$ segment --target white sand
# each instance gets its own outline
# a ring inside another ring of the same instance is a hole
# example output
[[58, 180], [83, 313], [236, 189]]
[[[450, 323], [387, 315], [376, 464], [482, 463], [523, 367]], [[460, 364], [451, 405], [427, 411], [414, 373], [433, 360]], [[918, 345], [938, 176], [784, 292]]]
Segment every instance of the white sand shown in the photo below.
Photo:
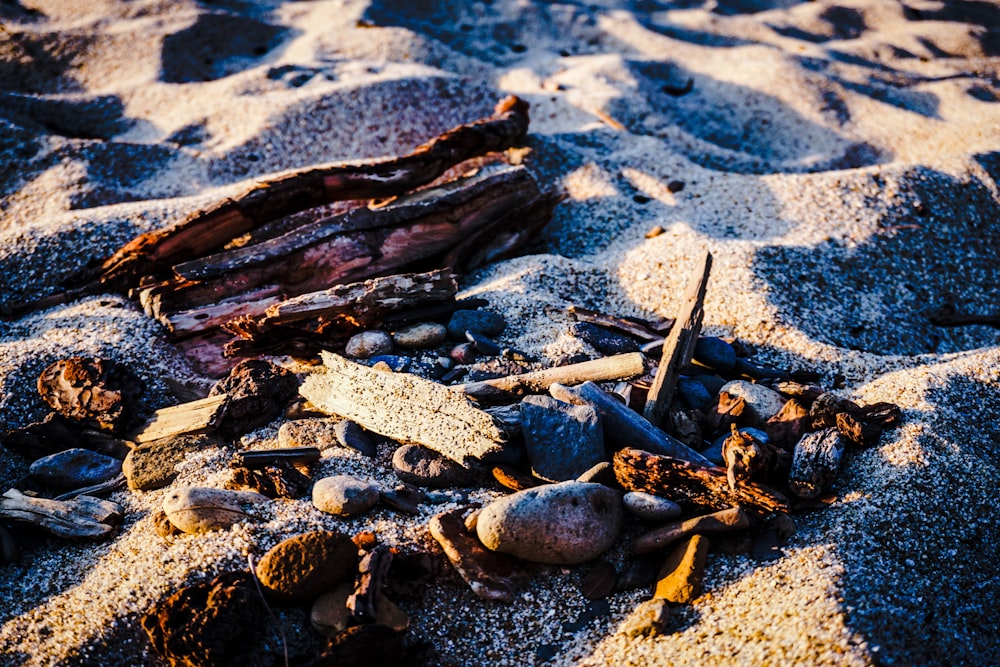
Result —
[[[862, 402], [893, 401], [905, 409], [906, 424], [875, 448], [849, 458], [832, 508], [798, 517], [799, 532], [781, 560], [763, 564], [738, 556], [711, 556], [704, 595], [678, 615], [681, 630], [658, 640], [631, 640], [613, 632], [644, 593], [620, 594], [583, 629], [563, 631], [584, 610], [577, 569], [540, 576], [511, 607], [480, 601], [450, 573], [425, 604], [407, 604], [415, 636], [435, 643], [441, 665], [526, 665], [550, 654], [559, 665], [811, 664], [984, 665], [1000, 662], [997, 491], [1000, 389], [1000, 331], [984, 326], [938, 329], [926, 317], [950, 301], [962, 312], [995, 313], [1000, 302], [1000, 170], [1000, 7], [990, 2], [735, 0], [570, 4], [516, 2], [454, 3], [425, 15], [407, 1], [222, 3], [23, 0], [0, 8], [0, 302], [50, 292], [66, 274], [129, 240], [275, 171], [321, 162], [403, 153], [441, 130], [486, 114], [501, 95], [515, 92], [533, 104], [527, 164], [544, 184], [569, 194], [531, 255], [470, 275], [465, 294], [485, 296], [513, 325], [504, 342], [550, 358], [578, 350], [561, 311], [570, 302], [622, 314], [671, 316], [701, 248], [716, 255], [706, 306], [706, 329], [739, 338], [768, 362], [846, 376], [846, 395]], [[0, 570], [2, 664], [159, 664], [135, 619], [173, 587], [242, 564], [286, 536], [312, 528], [375, 529], [389, 545], [429, 545], [425, 522], [440, 506], [410, 520], [386, 510], [348, 523], [323, 516], [304, 501], [272, 504], [257, 523], [168, 543], [155, 536], [150, 522], [163, 491], [111, 496], [129, 511], [121, 536], [99, 545], [46, 542]], [[154, 324], [122, 298], [106, 296], [0, 323], [0, 426], [20, 426], [45, 414], [33, 382], [47, 363], [72, 354], [104, 355], [125, 362], [149, 382], [152, 407], [173, 402], [162, 378], [191, 376]], [[392, 485], [387, 447], [374, 463], [348, 453], [325, 460], [317, 473], [354, 472]], [[186, 461], [179, 483], [222, 484], [227, 452], [211, 451]], [[7, 486], [26, 472], [26, 462], [11, 454], [0, 471]], [[281, 616], [287, 635], [311, 633], [302, 613]], [[246, 439], [249, 446], [274, 446], [274, 428]], [[277, 638], [272, 632], [261, 660], [273, 661]], [[692, 78], [693, 91], [678, 97], [668, 94]], [[665, 234], [643, 238], [657, 224]]]

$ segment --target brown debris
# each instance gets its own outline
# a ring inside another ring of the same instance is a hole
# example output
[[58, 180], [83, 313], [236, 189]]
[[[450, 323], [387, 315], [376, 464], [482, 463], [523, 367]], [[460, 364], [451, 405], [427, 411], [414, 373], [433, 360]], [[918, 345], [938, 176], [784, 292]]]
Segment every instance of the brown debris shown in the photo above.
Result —
[[296, 393], [299, 383], [294, 374], [266, 360], [244, 360], [231, 370], [228, 376], [222, 379], [211, 388], [210, 396], [228, 395], [226, 413], [218, 429], [221, 435], [233, 438], [265, 425], [280, 416], [286, 404]]
[[68, 419], [110, 431], [118, 431], [130, 425], [134, 418], [135, 403], [144, 391], [144, 384], [122, 364], [101, 358], [71, 357], [53, 363], [42, 372], [37, 381], [38, 392], [48, 405]]
[[225, 483], [224, 488], [229, 489], [250, 489], [270, 498], [288, 498], [293, 499], [303, 497], [309, 493], [312, 485], [312, 480], [292, 464], [284, 461], [280, 461], [274, 464], [255, 469], [240, 467], [233, 470], [231, 478]]

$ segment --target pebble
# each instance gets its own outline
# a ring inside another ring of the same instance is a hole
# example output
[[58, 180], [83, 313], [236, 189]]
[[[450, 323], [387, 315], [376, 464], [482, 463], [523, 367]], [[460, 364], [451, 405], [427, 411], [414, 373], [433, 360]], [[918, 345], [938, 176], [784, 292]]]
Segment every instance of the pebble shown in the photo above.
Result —
[[733, 507], [713, 513], [699, 516], [665, 525], [641, 536], [634, 541], [631, 548], [633, 553], [639, 555], [662, 549], [694, 534], [715, 533], [742, 530], [750, 527], [750, 521], [748, 516], [741, 508]]
[[243, 507], [268, 502], [267, 498], [259, 493], [198, 487], [186, 487], [170, 491], [164, 498], [163, 509], [171, 523], [179, 529], [187, 533], [198, 533], [226, 529], [239, 522], [255, 518]]
[[477, 533], [481, 541], [487, 548], [531, 561], [553, 564], [579, 564], [595, 558], [611, 547], [621, 530], [624, 512], [619, 493], [600, 484], [569, 481], [524, 490], [492, 502], [483, 509], [477, 524]]
[[383, 364], [393, 372], [408, 372], [411, 368], [413, 363], [411, 359], [405, 356], [386, 354], [377, 354], [369, 358], [373, 366]]
[[393, 342], [398, 346], [405, 349], [426, 349], [435, 347], [443, 343], [447, 335], [447, 330], [445, 326], [438, 323], [418, 323], [396, 330], [392, 336]]
[[473, 478], [472, 472], [457, 463], [430, 449], [416, 445], [403, 445], [396, 449], [392, 459], [392, 467], [401, 481], [420, 486], [437, 488], [465, 486], [471, 483]]
[[396, 485], [395, 489], [380, 492], [380, 500], [394, 509], [407, 514], [416, 515], [420, 513], [420, 505], [427, 501], [426, 495], [416, 487], [408, 484]]
[[573, 336], [585, 342], [602, 354], [608, 356], [635, 352], [639, 351], [639, 345], [629, 337], [603, 328], [588, 322], [576, 322], [570, 327], [570, 331]]
[[337, 442], [341, 445], [348, 448], [356, 450], [366, 456], [374, 458], [377, 453], [377, 445], [371, 437], [360, 425], [353, 421], [349, 420], [343, 420], [336, 424], [334, 431]]
[[653, 597], [680, 604], [690, 603], [701, 594], [709, 544], [708, 539], [701, 535], [695, 534], [686, 539], [672, 550], [663, 565], [658, 576]]
[[61, 490], [72, 490], [103, 483], [116, 477], [122, 470], [122, 462], [118, 459], [86, 449], [73, 448], [38, 459], [32, 463], [29, 469], [30, 476], [38, 481]]
[[737, 360], [736, 352], [732, 345], [718, 337], [711, 337], [705, 336], [697, 340], [694, 352], [694, 359], [720, 372], [729, 372], [736, 366]]
[[629, 492], [624, 495], [623, 500], [624, 507], [640, 519], [651, 521], [658, 521], [670, 519], [679, 516], [682, 510], [677, 503], [668, 499], [644, 492]]
[[377, 486], [364, 480], [348, 475], [335, 475], [318, 480], [313, 486], [312, 499], [314, 506], [322, 512], [345, 518], [351, 518], [363, 514], [369, 510], [378, 502], [379, 494]]
[[358, 555], [357, 548], [351, 539], [343, 533], [331, 531], [312, 531], [286, 539], [269, 550], [256, 566], [256, 574], [268, 597], [276, 602], [287, 604], [300, 604], [314, 599], [323, 593], [331, 590], [341, 582], [353, 578], [358, 566]]
[[279, 448], [314, 447], [321, 450], [326, 449], [333, 445], [337, 444], [337, 436], [336, 432], [337, 426], [340, 422], [334, 418], [309, 418], [285, 422], [280, 426], [277, 435]]
[[474, 331], [467, 331], [465, 335], [467, 340], [473, 347], [476, 352], [482, 355], [490, 357], [499, 356], [503, 352], [503, 348], [497, 343], [490, 338], [478, 333]]
[[714, 399], [714, 397], [705, 386], [705, 385], [697, 380], [681, 376], [678, 381], [677, 388], [678, 394], [684, 403], [691, 409], [702, 410], [710, 404]]
[[372, 330], [359, 333], [350, 338], [345, 347], [345, 355], [354, 358], [367, 359], [374, 356], [391, 353], [393, 346], [392, 337], [387, 333], [382, 331]]
[[544, 395], [525, 397], [521, 403], [521, 421], [526, 448], [533, 474], [540, 479], [552, 482], [574, 480], [594, 466], [606, 460], [603, 433], [600, 418], [595, 408], [587, 405], [572, 405]]
[[661, 598], [654, 598], [640, 603], [622, 623], [618, 632], [631, 637], [653, 637], [665, 634], [669, 628], [671, 616], [668, 602]]
[[447, 333], [449, 338], [456, 341], [466, 341], [466, 331], [472, 331], [488, 337], [495, 337], [502, 333], [506, 326], [504, 319], [499, 315], [490, 311], [476, 310], [457, 310], [452, 315], [447, 326]]
[[221, 445], [219, 440], [211, 436], [203, 435], [184, 435], [140, 444], [127, 455], [122, 465], [122, 471], [126, 477], [129, 488], [135, 490], [148, 491], [169, 485], [177, 476], [176, 466], [190, 453]]
[[514, 560], [507, 555], [486, 549], [466, 527], [462, 516], [467, 508], [458, 508], [434, 516], [429, 523], [430, 534], [438, 542], [456, 570], [477, 596], [490, 600], [497, 600], [508, 603], [513, 602], [521, 585], [525, 579], [525, 574]]
[[728, 383], [722, 387], [721, 391], [735, 398], [743, 398], [748, 408], [752, 410], [762, 424], [780, 412], [786, 401], [782, 395], [771, 389], [762, 385], [741, 380], [737, 380]]
[[477, 357], [475, 349], [472, 343], [465, 342], [455, 346], [449, 351], [449, 356], [455, 363], [463, 365], [473, 363]]

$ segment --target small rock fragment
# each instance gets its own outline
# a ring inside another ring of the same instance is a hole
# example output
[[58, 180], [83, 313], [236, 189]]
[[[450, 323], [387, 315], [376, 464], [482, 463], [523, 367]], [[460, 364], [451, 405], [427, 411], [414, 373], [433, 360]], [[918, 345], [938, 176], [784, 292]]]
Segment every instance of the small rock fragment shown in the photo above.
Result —
[[416, 487], [408, 484], [399, 484], [392, 490], [380, 492], [380, 500], [391, 507], [407, 514], [416, 515], [420, 513], [420, 505], [427, 501], [425, 494]]
[[730, 371], [736, 366], [737, 358], [736, 352], [732, 345], [718, 337], [704, 336], [697, 340], [694, 353], [695, 360], [716, 370], [724, 373]]
[[465, 342], [453, 347], [449, 353], [449, 358], [458, 364], [470, 364], [474, 362], [477, 356], [475, 348], [472, 343]]
[[671, 618], [670, 611], [667, 601], [661, 598], [654, 598], [640, 603], [622, 623], [617, 632], [633, 637], [654, 637], [666, 634], [669, 628]]
[[575, 337], [587, 343], [603, 355], [610, 356], [639, 351], [639, 346], [635, 341], [627, 336], [603, 328], [588, 322], [575, 322], [570, 328], [570, 333]]
[[73, 448], [41, 458], [33, 462], [29, 469], [30, 476], [37, 481], [60, 490], [71, 490], [96, 485], [111, 480], [122, 472], [122, 462], [115, 458], [89, 450], [80, 448]]
[[619, 493], [602, 485], [569, 481], [524, 490], [492, 502], [483, 509], [477, 525], [477, 533], [483, 545], [490, 549], [532, 561], [553, 564], [578, 564], [595, 558], [610, 548], [620, 532], [624, 514]]
[[741, 398], [745, 401], [748, 408], [752, 410], [758, 421], [762, 425], [781, 411], [786, 401], [778, 392], [762, 385], [740, 380], [735, 380], [724, 385], [721, 392], [735, 398]]
[[159, 537], [166, 538], [170, 538], [184, 534], [184, 532], [172, 524], [164, 511], [160, 510], [152, 515], [151, 519], [154, 530]]
[[370, 330], [356, 334], [349, 339], [345, 347], [345, 354], [349, 357], [357, 359], [367, 359], [377, 355], [392, 353], [393, 343], [391, 336], [384, 331]]
[[668, 546], [693, 534], [725, 532], [749, 528], [750, 524], [748, 515], [741, 508], [730, 508], [710, 514], [703, 515], [682, 521], [672, 523], [649, 532], [636, 539], [632, 545], [632, 552], [636, 554], [645, 554]]
[[676, 603], [682, 604], [691, 602], [701, 594], [709, 543], [707, 538], [696, 534], [688, 538], [673, 549], [661, 568], [655, 588], [654, 597]]
[[446, 326], [436, 323], [417, 323], [395, 331], [392, 337], [395, 344], [404, 349], [426, 349], [435, 347], [443, 343], [447, 335]]
[[172, 524], [186, 533], [198, 533], [216, 530], [226, 529], [241, 521], [254, 518], [244, 507], [252, 504], [266, 502], [267, 498], [257, 493], [245, 491], [237, 491], [198, 487], [188, 487], [170, 491], [164, 498], [163, 509]]
[[546, 481], [557, 482], [575, 479], [592, 467], [606, 460], [603, 433], [600, 418], [595, 408], [588, 405], [573, 405], [545, 396], [531, 395], [521, 401], [521, 419], [523, 434], [532, 471], [535, 476]]
[[323, 450], [338, 444], [336, 428], [340, 421], [334, 418], [307, 418], [309, 419], [294, 420], [283, 423], [278, 430], [278, 447], [283, 448], [314, 447]]
[[419, 486], [437, 488], [466, 486], [472, 482], [473, 476], [470, 470], [434, 451], [418, 445], [404, 445], [396, 449], [392, 459], [392, 466], [397, 475], [402, 481]]
[[449, 338], [455, 341], [466, 341], [466, 331], [475, 332], [487, 337], [495, 337], [502, 333], [506, 326], [504, 319], [496, 313], [480, 310], [457, 310], [452, 315], [447, 326], [447, 333]]
[[698, 410], [703, 410], [712, 402], [713, 397], [704, 384], [691, 378], [681, 376], [678, 381], [677, 392], [681, 399], [688, 407]]
[[211, 389], [209, 396], [228, 395], [225, 416], [218, 430], [224, 437], [235, 438], [267, 424], [282, 414], [285, 405], [296, 395], [299, 382], [293, 373], [268, 361], [260, 359], [247, 359], [238, 363], [225, 378], [218, 381]]
[[47, 367], [38, 378], [37, 387], [42, 399], [53, 409], [72, 421], [81, 422], [104, 430], [119, 431], [131, 425], [135, 418], [135, 403], [144, 391], [144, 385], [128, 368], [116, 362], [100, 358], [72, 357], [55, 362]]
[[344, 420], [336, 424], [335, 429], [336, 441], [343, 446], [355, 450], [368, 457], [375, 457], [377, 453], [377, 445], [364, 429], [358, 424], [351, 420]]
[[789, 399], [778, 413], [769, 419], [764, 428], [773, 444], [782, 449], [792, 450], [795, 445], [810, 428], [810, 419], [809, 412], [796, 399]]
[[140, 444], [127, 455], [122, 465], [122, 470], [131, 489], [146, 491], [163, 487], [171, 483], [177, 476], [176, 466], [190, 453], [223, 445], [219, 440], [211, 436], [203, 435], [181, 435]]
[[490, 338], [474, 331], [466, 331], [466, 338], [473, 347], [477, 353], [486, 356], [491, 357], [500, 356], [504, 349], [500, 345]]
[[516, 491], [520, 491], [538, 486], [541, 483], [533, 477], [520, 471], [515, 467], [510, 465], [500, 464], [495, 466], [490, 470], [493, 477], [499, 484], [505, 488]]
[[464, 507], [435, 515], [429, 523], [430, 533], [440, 545], [456, 570], [471, 588], [476, 595], [485, 599], [497, 600], [509, 603], [513, 601], [524, 576], [513, 559], [503, 554], [485, 549], [472, 533], [468, 532], [463, 522]]
[[157, 653], [173, 666], [196, 667], [224, 667], [248, 664], [259, 628], [267, 613], [249, 572], [225, 572], [208, 582], [183, 587], [154, 605], [141, 619], [141, 623]]
[[312, 500], [315, 507], [323, 512], [345, 518], [350, 518], [361, 515], [369, 510], [378, 502], [379, 494], [377, 486], [361, 479], [348, 475], [337, 475], [318, 480], [313, 487], [312, 494]]
[[256, 574], [268, 597], [276, 602], [284, 604], [297, 604], [307, 602], [332, 589], [338, 584], [353, 576], [357, 568], [358, 560], [357, 548], [351, 539], [342, 533], [329, 531], [313, 531], [283, 540], [265, 554], [256, 567]]
[[404, 356], [388, 354], [378, 354], [368, 358], [372, 364], [372, 368], [378, 370], [396, 372], [410, 372], [412, 365], [412, 359]]
[[629, 492], [624, 495], [623, 502], [626, 509], [639, 518], [649, 521], [661, 521], [680, 516], [682, 509], [677, 503], [668, 499], [644, 492]]

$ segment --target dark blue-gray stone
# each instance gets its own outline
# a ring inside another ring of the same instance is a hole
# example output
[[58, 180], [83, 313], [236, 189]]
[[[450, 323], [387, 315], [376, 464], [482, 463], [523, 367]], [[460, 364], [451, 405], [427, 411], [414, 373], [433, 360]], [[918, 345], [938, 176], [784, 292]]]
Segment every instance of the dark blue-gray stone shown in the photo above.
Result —
[[700, 337], [697, 342], [694, 353], [695, 360], [719, 371], [729, 371], [735, 367], [737, 360], [736, 352], [732, 345], [717, 337]]
[[501, 354], [502, 350], [501, 346], [488, 337], [472, 330], [468, 330], [465, 334], [467, 339], [478, 353], [487, 356], [497, 356]]
[[588, 322], [576, 322], [571, 327], [572, 335], [584, 341], [603, 354], [609, 356], [639, 351], [639, 345], [632, 339], [627, 336], [611, 331]]
[[506, 325], [505, 321], [500, 315], [488, 311], [476, 310], [459, 310], [454, 312], [447, 326], [448, 337], [456, 341], [466, 341], [465, 332], [470, 331], [476, 332], [488, 337], [494, 337], [502, 333]]
[[678, 394], [684, 403], [690, 408], [700, 410], [704, 408], [713, 401], [714, 397], [702, 383], [696, 380], [681, 376], [678, 381], [677, 390]]
[[713, 398], [717, 397], [723, 387], [728, 381], [718, 376], [714, 375], [701, 374], [701, 375], [692, 376], [691, 379], [699, 382], [704, 385]]
[[336, 424], [334, 431], [338, 443], [345, 447], [353, 449], [369, 457], [375, 457], [377, 453], [377, 445], [363, 428], [358, 424], [350, 420], [345, 420]]
[[73, 448], [38, 459], [31, 464], [29, 473], [35, 480], [61, 490], [72, 490], [102, 483], [111, 480], [122, 472], [122, 461], [118, 459], [87, 449]]
[[538, 478], [553, 482], [575, 480], [595, 465], [607, 460], [600, 417], [594, 407], [573, 405], [545, 396], [529, 396], [521, 401], [521, 422], [529, 461], [534, 475]]

